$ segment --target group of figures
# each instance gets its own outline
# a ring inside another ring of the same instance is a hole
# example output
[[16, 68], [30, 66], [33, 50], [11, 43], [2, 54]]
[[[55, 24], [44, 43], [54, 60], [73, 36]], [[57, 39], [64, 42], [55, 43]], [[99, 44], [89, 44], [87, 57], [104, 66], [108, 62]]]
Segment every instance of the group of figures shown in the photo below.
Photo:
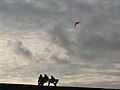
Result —
[[44, 86], [44, 83], [48, 83], [48, 85], [49, 87], [51, 82], [52, 84], [53, 82], [54, 86], [56, 86], [59, 80], [60, 79], [55, 79], [52, 75], [50, 79], [45, 73], [43, 78], [42, 74], [41, 73], [38, 79], [38, 85], [40, 86]]

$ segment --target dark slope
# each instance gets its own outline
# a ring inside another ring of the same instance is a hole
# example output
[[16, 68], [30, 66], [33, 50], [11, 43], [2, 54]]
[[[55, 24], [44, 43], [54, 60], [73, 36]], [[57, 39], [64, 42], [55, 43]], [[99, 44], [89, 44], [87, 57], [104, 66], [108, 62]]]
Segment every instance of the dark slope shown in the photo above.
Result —
[[[47, 87], [49, 86], [45, 86], [41, 87], [36, 85], [32, 85], [18, 84], [0, 84], [0, 90], [112, 90], [114, 89], [109, 89], [105, 88], [107, 89], [103, 88], [96, 88], [82, 87], [66, 87], [64, 86], [65, 87], [61, 86], [56, 86], [58, 87], [51, 86]], [[119, 89], [115, 89], [113, 90], [117, 90]]]

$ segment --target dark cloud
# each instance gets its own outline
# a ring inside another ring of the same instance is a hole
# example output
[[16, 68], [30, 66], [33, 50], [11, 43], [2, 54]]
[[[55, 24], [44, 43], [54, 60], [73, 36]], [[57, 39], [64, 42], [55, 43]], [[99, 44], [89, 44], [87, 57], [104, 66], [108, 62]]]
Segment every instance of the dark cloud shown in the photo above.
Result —
[[14, 54], [20, 55], [24, 57], [26, 57], [31, 58], [32, 56], [32, 52], [31, 54], [30, 50], [23, 46], [23, 43], [20, 41], [18, 41], [15, 46], [14, 52], [16, 53]]
[[65, 33], [65, 28], [63, 24], [59, 24], [55, 26], [51, 33], [53, 37], [53, 42], [56, 41], [55, 43], [56, 43], [61, 46], [65, 48], [69, 48], [70, 47], [70, 43], [71, 43], [67, 37], [66, 33], [65, 35], [66, 31]]
[[49, 19], [47, 20], [51, 19], [48, 17], [55, 18], [57, 15], [58, 17], [60, 13], [61, 14], [59, 9], [62, 8], [57, 1], [53, 1], [49, 2], [45, 0], [43, 1], [44, 0], [35, 1], [37, 0], [29, 1], [29, 2], [28, 4], [26, 0], [20, 0], [22, 1], [17, 0], [15, 1], [10, 2], [12, 3], [7, 3], [10, 1], [2, 1], [3, 4], [1, 5], [1, 9], [0, 9], [2, 12], [7, 14], [8, 13], [12, 16], [8, 16], [12, 18], [18, 16], [16, 17], [21, 19], [24, 18], [30, 18], [28, 19], [32, 18], [36, 18], [34, 16], [38, 17], [39, 18], [44, 18], [45, 20]]
[[70, 61], [66, 58], [62, 58], [64, 59], [57, 57], [59, 56], [56, 55], [52, 56], [51, 60], [52, 59], [54, 59], [56, 64], [60, 65], [63, 64], [70, 64]]
[[118, 36], [114, 37], [114, 34], [113, 37], [117, 39], [115, 40], [117, 41], [113, 40], [115, 41], [111, 40], [107, 40], [106, 38], [96, 35], [94, 35], [90, 37], [89, 36], [88, 41], [87, 39], [84, 43], [83, 41], [83, 47], [86, 48], [100, 49], [108, 51], [107, 50], [113, 51], [114, 50], [119, 50], [120, 49], [119, 45], [120, 46], [119, 40], [117, 40], [118, 39], [120, 38], [120, 37], [116, 37]]

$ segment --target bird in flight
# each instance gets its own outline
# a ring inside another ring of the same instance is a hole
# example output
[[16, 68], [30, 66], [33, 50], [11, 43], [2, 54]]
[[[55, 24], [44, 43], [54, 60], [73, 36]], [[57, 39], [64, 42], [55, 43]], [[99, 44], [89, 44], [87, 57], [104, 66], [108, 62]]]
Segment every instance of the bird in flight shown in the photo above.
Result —
[[82, 22], [77, 22], [79, 21], [75, 22], [74, 26], [75, 28], [77, 24], [81, 23]]

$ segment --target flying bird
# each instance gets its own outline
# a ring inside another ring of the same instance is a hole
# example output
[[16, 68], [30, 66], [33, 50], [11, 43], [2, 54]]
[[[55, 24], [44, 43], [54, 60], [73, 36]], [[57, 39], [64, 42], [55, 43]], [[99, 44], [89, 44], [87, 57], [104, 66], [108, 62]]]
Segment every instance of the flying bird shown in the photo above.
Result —
[[80, 22], [75, 22], [74, 26], [75, 28], [77, 24], [82, 23]]

